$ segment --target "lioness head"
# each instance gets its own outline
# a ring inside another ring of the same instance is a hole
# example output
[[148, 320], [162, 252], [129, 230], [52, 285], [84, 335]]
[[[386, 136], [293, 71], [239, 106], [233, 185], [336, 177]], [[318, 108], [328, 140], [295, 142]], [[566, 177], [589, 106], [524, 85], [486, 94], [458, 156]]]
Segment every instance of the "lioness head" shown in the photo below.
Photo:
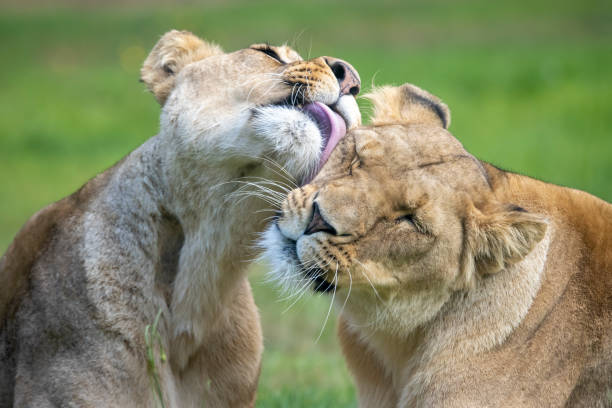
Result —
[[412, 85], [395, 88], [383, 88], [370, 96], [374, 104], [373, 124], [352, 130], [340, 143], [323, 169], [311, 183], [290, 193], [276, 221], [263, 236], [267, 259], [271, 262], [275, 279], [292, 288], [304, 287], [309, 280], [315, 291], [333, 292], [349, 313], [360, 315], [366, 324], [385, 323], [385, 313], [402, 314], [401, 324], [416, 327], [434, 316], [453, 292], [470, 288], [522, 260], [543, 237], [547, 226], [545, 219], [510, 203], [497, 201], [482, 163], [467, 152], [446, 129], [450, 122], [450, 111], [438, 98]]
[[224, 53], [219, 46], [204, 41], [188, 32], [172, 31], [165, 34], [154, 47], [141, 69], [141, 79], [163, 107], [159, 134], [172, 143], [172, 160], [183, 178], [193, 176], [210, 168], [220, 169], [220, 161], [228, 162], [238, 175], [243, 168], [261, 162], [262, 156], [273, 160], [299, 180], [314, 174], [327, 159], [333, 148], [348, 129], [360, 123], [360, 115], [354, 97], [360, 91], [360, 80], [357, 72], [345, 61], [328, 57], [319, 57], [305, 61], [290, 47], [258, 44], [230, 53]]

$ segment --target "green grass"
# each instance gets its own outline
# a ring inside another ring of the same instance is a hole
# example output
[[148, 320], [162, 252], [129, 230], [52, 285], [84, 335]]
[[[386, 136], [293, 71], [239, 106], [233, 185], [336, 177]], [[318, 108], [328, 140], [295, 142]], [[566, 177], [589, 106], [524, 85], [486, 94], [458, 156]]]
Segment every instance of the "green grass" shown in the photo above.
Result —
[[[161, 34], [172, 28], [189, 29], [231, 50], [262, 41], [293, 44], [303, 55], [331, 55], [347, 59], [360, 71], [365, 90], [376, 84], [412, 82], [441, 97], [452, 109], [451, 130], [473, 154], [500, 166], [552, 182], [585, 190], [612, 201], [612, 107], [612, 3], [605, 1], [518, 0], [512, 2], [433, 0], [395, 2], [358, 0], [272, 3], [268, 1], [250, 2], [246, 0], [161, 8], [133, 5], [127, 8], [89, 6], [78, 10], [62, 7], [3, 9], [0, 15], [1, 96], [0, 101], [0, 251], [4, 251], [21, 225], [35, 210], [74, 191], [89, 178], [112, 164], [157, 131], [159, 107], [138, 81], [138, 71], [143, 58]], [[270, 285], [260, 284], [264, 274], [260, 267], [253, 272], [255, 296], [262, 313], [266, 344], [258, 407], [355, 406], [354, 390], [336, 343], [332, 318], [318, 343], [314, 343], [329, 305], [327, 299], [311, 296], [282, 314], [288, 303], [278, 303], [278, 295]]]
[[160, 382], [158, 365], [165, 363], [167, 359], [165, 351], [163, 348], [162, 340], [158, 330], [158, 325], [160, 317], [162, 313], [162, 309], [160, 308], [152, 325], [145, 325], [144, 336], [146, 348], [147, 369], [151, 388], [155, 395], [157, 402], [161, 408], [165, 408], [164, 396]]

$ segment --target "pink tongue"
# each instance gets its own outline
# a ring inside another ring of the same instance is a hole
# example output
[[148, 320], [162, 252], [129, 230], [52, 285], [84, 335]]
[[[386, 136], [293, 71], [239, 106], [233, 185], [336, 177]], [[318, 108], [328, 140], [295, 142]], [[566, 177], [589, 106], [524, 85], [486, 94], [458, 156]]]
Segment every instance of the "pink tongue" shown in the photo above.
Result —
[[311, 174], [304, 178], [303, 184], [310, 182], [323, 166], [330, 156], [334, 148], [346, 133], [346, 125], [344, 120], [341, 116], [334, 112], [326, 105], [319, 102], [314, 102], [304, 106], [303, 111], [307, 113], [317, 124], [321, 133], [323, 140], [322, 144], [324, 147], [318, 164]]

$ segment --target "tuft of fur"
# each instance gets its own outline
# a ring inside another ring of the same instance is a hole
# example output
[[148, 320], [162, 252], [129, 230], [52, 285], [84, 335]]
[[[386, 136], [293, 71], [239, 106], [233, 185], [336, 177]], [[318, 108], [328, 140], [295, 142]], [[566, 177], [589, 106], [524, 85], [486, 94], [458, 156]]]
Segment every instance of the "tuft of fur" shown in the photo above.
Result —
[[495, 211], [484, 214], [472, 206], [471, 214], [466, 222], [466, 229], [469, 233], [467, 239], [467, 248], [478, 272], [483, 275], [496, 273], [523, 259], [545, 235], [548, 222], [541, 215], [517, 211]]
[[[291, 108], [267, 107], [256, 108], [253, 123], [257, 136], [268, 140], [279, 158], [300, 157], [302, 160], [294, 160], [280, 159], [288, 165], [287, 170], [292, 174], [309, 174], [315, 168], [322, 146], [322, 141], [316, 124], [310, 120], [304, 112]], [[279, 138], [278, 134], [290, 136]]]

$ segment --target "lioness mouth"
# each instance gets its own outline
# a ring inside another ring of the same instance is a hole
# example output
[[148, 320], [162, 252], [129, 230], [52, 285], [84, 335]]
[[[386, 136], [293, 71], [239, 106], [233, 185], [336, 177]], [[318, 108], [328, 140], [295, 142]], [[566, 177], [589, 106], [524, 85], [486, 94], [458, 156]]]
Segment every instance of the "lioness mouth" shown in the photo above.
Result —
[[313, 283], [313, 289], [315, 292], [326, 293], [331, 292], [336, 290], [336, 285], [327, 281], [324, 277], [325, 273], [322, 269], [318, 268], [310, 268], [312, 269], [305, 270], [304, 273]]
[[320, 102], [312, 102], [304, 104], [301, 102], [291, 101], [288, 97], [273, 105], [292, 107], [301, 111], [307, 115], [317, 126], [321, 134], [322, 140], [322, 148], [318, 163], [309, 173], [304, 176], [300, 183], [301, 186], [308, 184], [318, 173], [330, 156], [335, 147], [346, 134], [349, 119], [334, 111], [331, 107]]
[[[321, 102], [306, 102], [303, 95], [296, 95], [295, 97], [289, 96], [269, 105], [270, 106], [286, 107], [300, 112], [307, 116], [317, 127], [321, 136], [321, 150], [318, 158], [318, 162], [311, 165], [310, 170], [297, 183], [302, 186], [312, 181], [330, 157], [332, 152], [339, 142], [346, 134], [348, 129], [355, 127], [361, 123], [361, 118], [358, 106], [353, 95], [342, 95], [332, 104], [327, 105]], [[257, 109], [252, 113], [257, 114]]]
[[[286, 256], [295, 259], [299, 266], [301, 273], [312, 282], [312, 288], [315, 292], [326, 293], [334, 291], [337, 289], [337, 285], [331, 282], [327, 281], [324, 277], [326, 274], [324, 270], [318, 267], [314, 267], [306, 268], [302, 263], [297, 253], [296, 242], [285, 237], [282, 238], [285, 240], [283, 249]], [[275, 224], [277, 229], [279, 224]]]

